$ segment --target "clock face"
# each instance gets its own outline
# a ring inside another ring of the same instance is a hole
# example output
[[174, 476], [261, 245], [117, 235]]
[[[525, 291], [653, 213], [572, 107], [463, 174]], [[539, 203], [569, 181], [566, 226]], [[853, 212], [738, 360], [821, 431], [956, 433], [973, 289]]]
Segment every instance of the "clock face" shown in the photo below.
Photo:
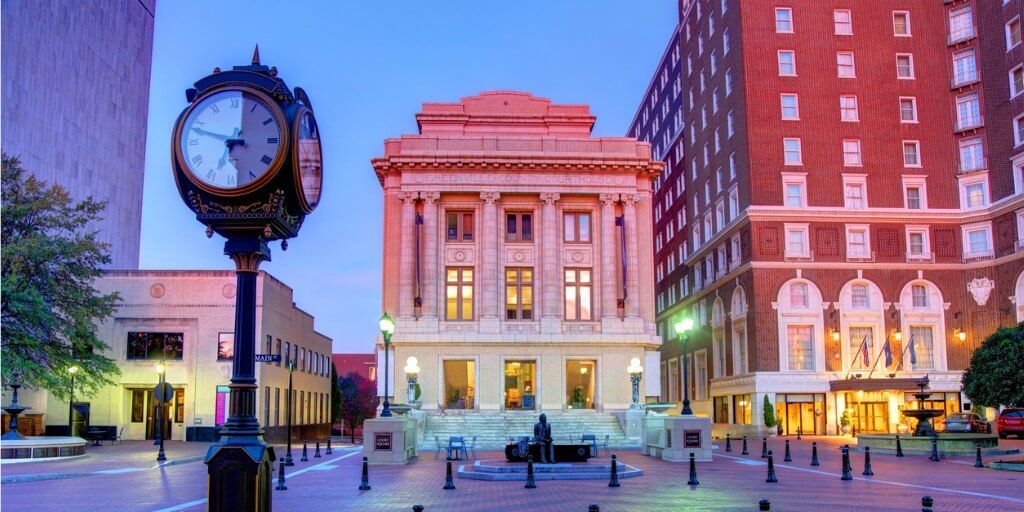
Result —
[[301, 191], [310, 211], [316, 206], [320, 199], [322, 183], [322, 154], [318, 126], [311, 112], [305, 109], [297, 120], [296, 139], [297, 165]]
[[272, 170], [286, 136], [276, 111], [265, 98], [247, 91], [228, 90], [212, 94], [202, 99], [189, 113], [182, 126], [179, 143], [184, 166], [201, 182], [218, 189], [239, 189], [255, 182]]

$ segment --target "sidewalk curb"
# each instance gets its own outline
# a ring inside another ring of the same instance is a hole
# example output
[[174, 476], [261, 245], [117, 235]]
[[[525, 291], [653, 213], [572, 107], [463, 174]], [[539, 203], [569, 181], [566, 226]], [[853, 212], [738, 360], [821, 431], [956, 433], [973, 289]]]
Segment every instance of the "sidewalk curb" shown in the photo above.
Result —
[[[51, 480], [79, 478], [98, 475], [111, 474], [108, 470], [93, 471], [95, 472], [59, 473], [48, 473], [21, 475], [7, 476], [0, 478], [0, 484], [24, 483]], [[198, 456], [198, 455], [169, 460], [154, 466], [143, 468], [137, 468], [137, 471], [146, 471], [166, 467], [190, 463], [203, 460], [204, 456]]]

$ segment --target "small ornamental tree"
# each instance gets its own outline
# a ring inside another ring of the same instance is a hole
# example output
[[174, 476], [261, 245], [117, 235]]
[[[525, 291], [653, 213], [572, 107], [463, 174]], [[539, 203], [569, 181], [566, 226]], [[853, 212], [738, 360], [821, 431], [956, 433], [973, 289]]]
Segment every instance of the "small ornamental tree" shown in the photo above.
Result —
[[963, 391], [974, 403], [990, 407], [1006, 406], [1011, 407], [1024, 407], [1024, 341], [1024, 322], [1013, 327], [1001, 327], [984, 341], [981, 346], [974, 351], [969, 366], [963, 375]]
[[2, 375], [6, 384], [17, 370], [24, 385], [48, 389], [57, 399], [68, 399], [70, 383], [69, 367], [77, 366], [76, 391], [79, 395], [89, 395], [99, 388], [112, 383], [111, 378], [120, 373], [115, 363], [104, 354], [109, 347], [96, 333], [96, 324], [112, 315], [119, 297], [116, 293], [101, 294], [92, 284], [101, 274], [100, 266], [109, 263], [108, 245], [98, 241], [93, 225], [102, 215], [106, 203], [89, 198], [76, 202], [63, 187], [39, 180], [22, 168], [18, 159], [2, 155], [2, 246], [0, 259], [2, 291]]
[[340, 383], [335, 365], [332, 362], [331, 367], [331, 381], [333, 384], [331, 388], [331, 398], [330, 407], [331, 415], [330, 422], [332, 425], [338, 421], [340, 416], [342, 403], [342, 396], [340, 387]]
[[767, 428], [772, 428], [777, 426], [776, 416], [775, 415], [774, 408], [767, 395], [766, 394], [763, 401], [763, 406], [764, 410], [763, 414], [764, 416], [764, 423]]
[[355, 429], [363, 424], [364, 420], [374, 418], [378, 401], [376, 383], [355, 372], [351, 372], [337, 380], [341, 398], [340, 416], [345, 425], [350, 429], [350, 439], [354, 444], [355, 434]]

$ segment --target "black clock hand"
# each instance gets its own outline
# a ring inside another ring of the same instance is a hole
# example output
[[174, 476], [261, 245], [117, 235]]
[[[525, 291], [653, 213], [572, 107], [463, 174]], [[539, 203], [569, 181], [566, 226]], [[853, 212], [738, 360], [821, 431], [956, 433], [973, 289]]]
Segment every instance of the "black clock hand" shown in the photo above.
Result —
[[205, 135], [222, 140], [226, 140], [230, 137], [228, 135], [224, 135], [212, 132], [196, 127], [191, 127], [192, 130], [197, 132], [203, 135]]

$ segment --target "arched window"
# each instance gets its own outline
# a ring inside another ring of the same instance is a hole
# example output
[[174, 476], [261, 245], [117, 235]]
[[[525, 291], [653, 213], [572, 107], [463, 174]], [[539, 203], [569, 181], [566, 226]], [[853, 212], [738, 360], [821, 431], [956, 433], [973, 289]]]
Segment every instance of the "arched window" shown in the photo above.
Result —
[[808, 280], [797, 278], [784, 283], [779, 291], [778, 300], [773, 304], [778, 314], [779, 364], [781, 371], [825, 371], [823, 303], [821, 294], [817, 287]]
[[933, 370], [943, 370], [947, 369], [946, 351], [945, 306], [941, 292], [935, 284], [928, 281], [919, 279], [908, 283], [903, 289], [900, 295], [902, 343], [901, 351], [904, 355], [901, 362], [904, 369], [909, 371], [922, 372]]
[[880, 356], [888, 340], [885, 328], [885, 315], [883, 305], [884, 300], [880, 288], [872, 282], [862, 279], [856, 279], [845, 284], [839, 293], [839, 332], [841, 343], [841, 361], [843, 370], [884, 371], [887, 367]]
[[715, 299], [712, 310], [712, 335], [713, 377], [720, 377], [728, 374], [727, 370], [726, 359], [727, 355], [726, 350], [725, 332], [724, 328], [725, 318], [724, 305], [722, 299], [719, 297]]
[[1016, 317], [1018, 322], [1024, 321], [1024, 271], [1022, 271], [1017, 278], [1015, 286], [1015, 302], [1017, 313]]
[[733, 374], [741, 375], [749, 372], [747, 341], [746, 319], [747, 315], [747, 303], [743, 287], [738, 286], [734, 289], [731, 302], [732, 306], [731, 310], [732, 322], [732, 340]]
[[793, 308], [806, 308], [809, 306], [808, 301], [808, 287], [806, 283], [792, 283], [789, 288], [790, 290], [790, 306]]
[[858, 283], [851, 286], [851, 306], [855, 309], [870, 309], [870, 301], [868, 291], [868, 285], [863, 283]]

